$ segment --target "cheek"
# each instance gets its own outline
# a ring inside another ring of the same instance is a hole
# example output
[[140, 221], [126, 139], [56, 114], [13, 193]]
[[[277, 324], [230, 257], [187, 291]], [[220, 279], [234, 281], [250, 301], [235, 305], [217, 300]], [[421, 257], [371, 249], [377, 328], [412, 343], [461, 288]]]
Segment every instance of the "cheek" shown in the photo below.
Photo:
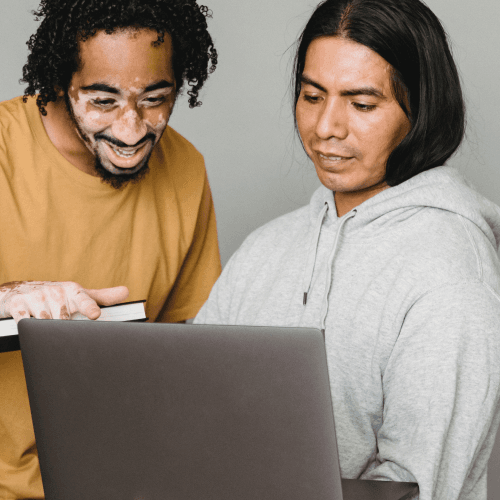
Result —
[[298, 131], [304, 145], [307, 148], [308, 139], [314, 127], [315, 120], [312, 112], [305, 110], [303, 106], [299, 102], [296, 107], [296, 119]]
[[88, 111], [80, 118], [82, 126], [86, 128], [89, 132], [94, 133], [101, 131], [105, 128], [108, 127], [111, 122], [110, 118], [102, 115], [99, 111]]
[[381, 130], [380, 136], [378, 140], [380, 145], [380, 154], [386, 160], [392, 152], [399, 144], [407, 134], [409, 130], [406, 123], [398, 120], [398, 121], [392, 123], [388, 122], [385, 128]]
[[401, 133], [401, 123], [400, 125], [384, 115], [379, 117], [368, 117], [352, 121], [350, 131], [356, 138], [359, 149], [361, 149], [365, 158], [370, 158], [374, 161], [379, 161], [386, 160], [392, 151], [400, 141]]
[[84, 99], [81, 98], [77, 101], [70, 97], [70, 99], [75, 117], [80, 127], [87, 133], [96, 133], [107, 127], [111, 121], [109, 116], [94, 109], [91, 109], [90, 103]]
[[173, 106], [173, 102], [172, 105], [168, 104], [168, 112], [164, 111], [157, 112], [153, 113], [149, 113], [147, 117], [146, 116], [144, 120], [148, 127], [148, 128], [152, 129], [157, 136], [161, 134], [164, 130], [168, 122], [170, 116], [170, 112]]

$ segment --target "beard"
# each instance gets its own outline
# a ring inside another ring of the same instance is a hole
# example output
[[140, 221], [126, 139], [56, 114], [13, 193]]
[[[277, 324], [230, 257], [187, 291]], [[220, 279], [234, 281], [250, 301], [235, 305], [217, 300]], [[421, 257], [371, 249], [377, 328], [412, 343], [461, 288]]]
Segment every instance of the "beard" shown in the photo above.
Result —
[[[129, 174], [115, 174], [106, 169], [102, 163], [99, 153], [92, 151], [95, 156], [95, 162], [94, 166], [95, 172], [102, 182], [107, 184], [118, 190], [123, 188], [129, 184], [135, 184], [144, 178], [149, 171], [149, 162], [153, 149], [152, 147], [151, 150], [143, 160], [143, 165], [139, 170]], [[85, 134], [79, 125], [74, 112], [70, 100], [66, 91], [64, 97], [67, 110], [80, 138], [87, 144], [90, 146], [91, 142], [87, 134]], [[154, 134], [148, 134], [145, 140], [152, 140], [153, 144], [155, 143], [155, 138]], [[111, 142], [118, 142], [114, 140]]]
[[99, 155], [96, 155], [96, 160], [94, 166], [96, 172], [101, 181], [111, 186], [116, 189], [120, 189], [129, 184], [135, 184], [144, 178], [149, 171], [149, 160], [152, 153], [152, 150], [145, 159], [144, 164], [139, 170], [131, 174], [114, 174], [108, 171], [102, 164]]

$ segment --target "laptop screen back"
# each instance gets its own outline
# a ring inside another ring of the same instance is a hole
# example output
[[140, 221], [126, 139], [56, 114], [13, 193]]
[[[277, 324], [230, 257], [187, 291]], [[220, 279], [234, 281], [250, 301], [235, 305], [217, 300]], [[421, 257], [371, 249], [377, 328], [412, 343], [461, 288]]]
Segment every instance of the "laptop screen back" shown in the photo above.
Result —
[[342, 499], [340, 475], [325, 350], [321, 332], [309, 329], [130, 323], [101, 323], [30, 319], [19, 322], [20, 341], [46, 499], [69, 499], [144, 500], [155, 499], [190, 500], [267, 500]]

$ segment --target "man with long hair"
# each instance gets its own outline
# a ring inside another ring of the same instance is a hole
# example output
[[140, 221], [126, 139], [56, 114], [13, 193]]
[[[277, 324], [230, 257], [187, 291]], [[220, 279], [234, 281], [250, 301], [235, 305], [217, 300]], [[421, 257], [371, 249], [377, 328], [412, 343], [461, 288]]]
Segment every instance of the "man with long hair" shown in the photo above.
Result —
[[500, 208], [476, 192], [451, 165], [445, 165], [463, 140], [466, 114], [458, 74], [441, 23], [420, 0], [326, 0], [317, 7], [299, 38], [293, 78], [294, 113], [298, 134], [322, 184], [314, 193], [309, 205], [276, 219], [251, 234], [228, 263], [195, 321], [199, 323], [316, 327], [324, 331], [342, 475], [346, 478], [419, 482], [420, 500], [486, 500], [487, 465], [500, 419], [500, 264], [497, 253], [500, 245]]

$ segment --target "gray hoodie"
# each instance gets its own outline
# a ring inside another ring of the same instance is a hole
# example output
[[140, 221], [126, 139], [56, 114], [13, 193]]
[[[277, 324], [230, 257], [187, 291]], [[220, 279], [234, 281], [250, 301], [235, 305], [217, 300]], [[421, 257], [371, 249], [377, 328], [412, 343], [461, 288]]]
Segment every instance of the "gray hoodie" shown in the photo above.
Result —
[[500, 208], [481, 196], [452, 167], [439, 167], [418, 175], [396, 187], [386, 189], [338, 219], [332, 192], [322, 186], [314, 193], [309, 205], [272, 221], [250, 235], [228, 263], [195, 323], [317, 327], [324, 329], [342, 477], [419, 482], [421, 500], [486, 500], [487, 463], [500, 419], [500, 263], [497, 255], [500, 243]]

